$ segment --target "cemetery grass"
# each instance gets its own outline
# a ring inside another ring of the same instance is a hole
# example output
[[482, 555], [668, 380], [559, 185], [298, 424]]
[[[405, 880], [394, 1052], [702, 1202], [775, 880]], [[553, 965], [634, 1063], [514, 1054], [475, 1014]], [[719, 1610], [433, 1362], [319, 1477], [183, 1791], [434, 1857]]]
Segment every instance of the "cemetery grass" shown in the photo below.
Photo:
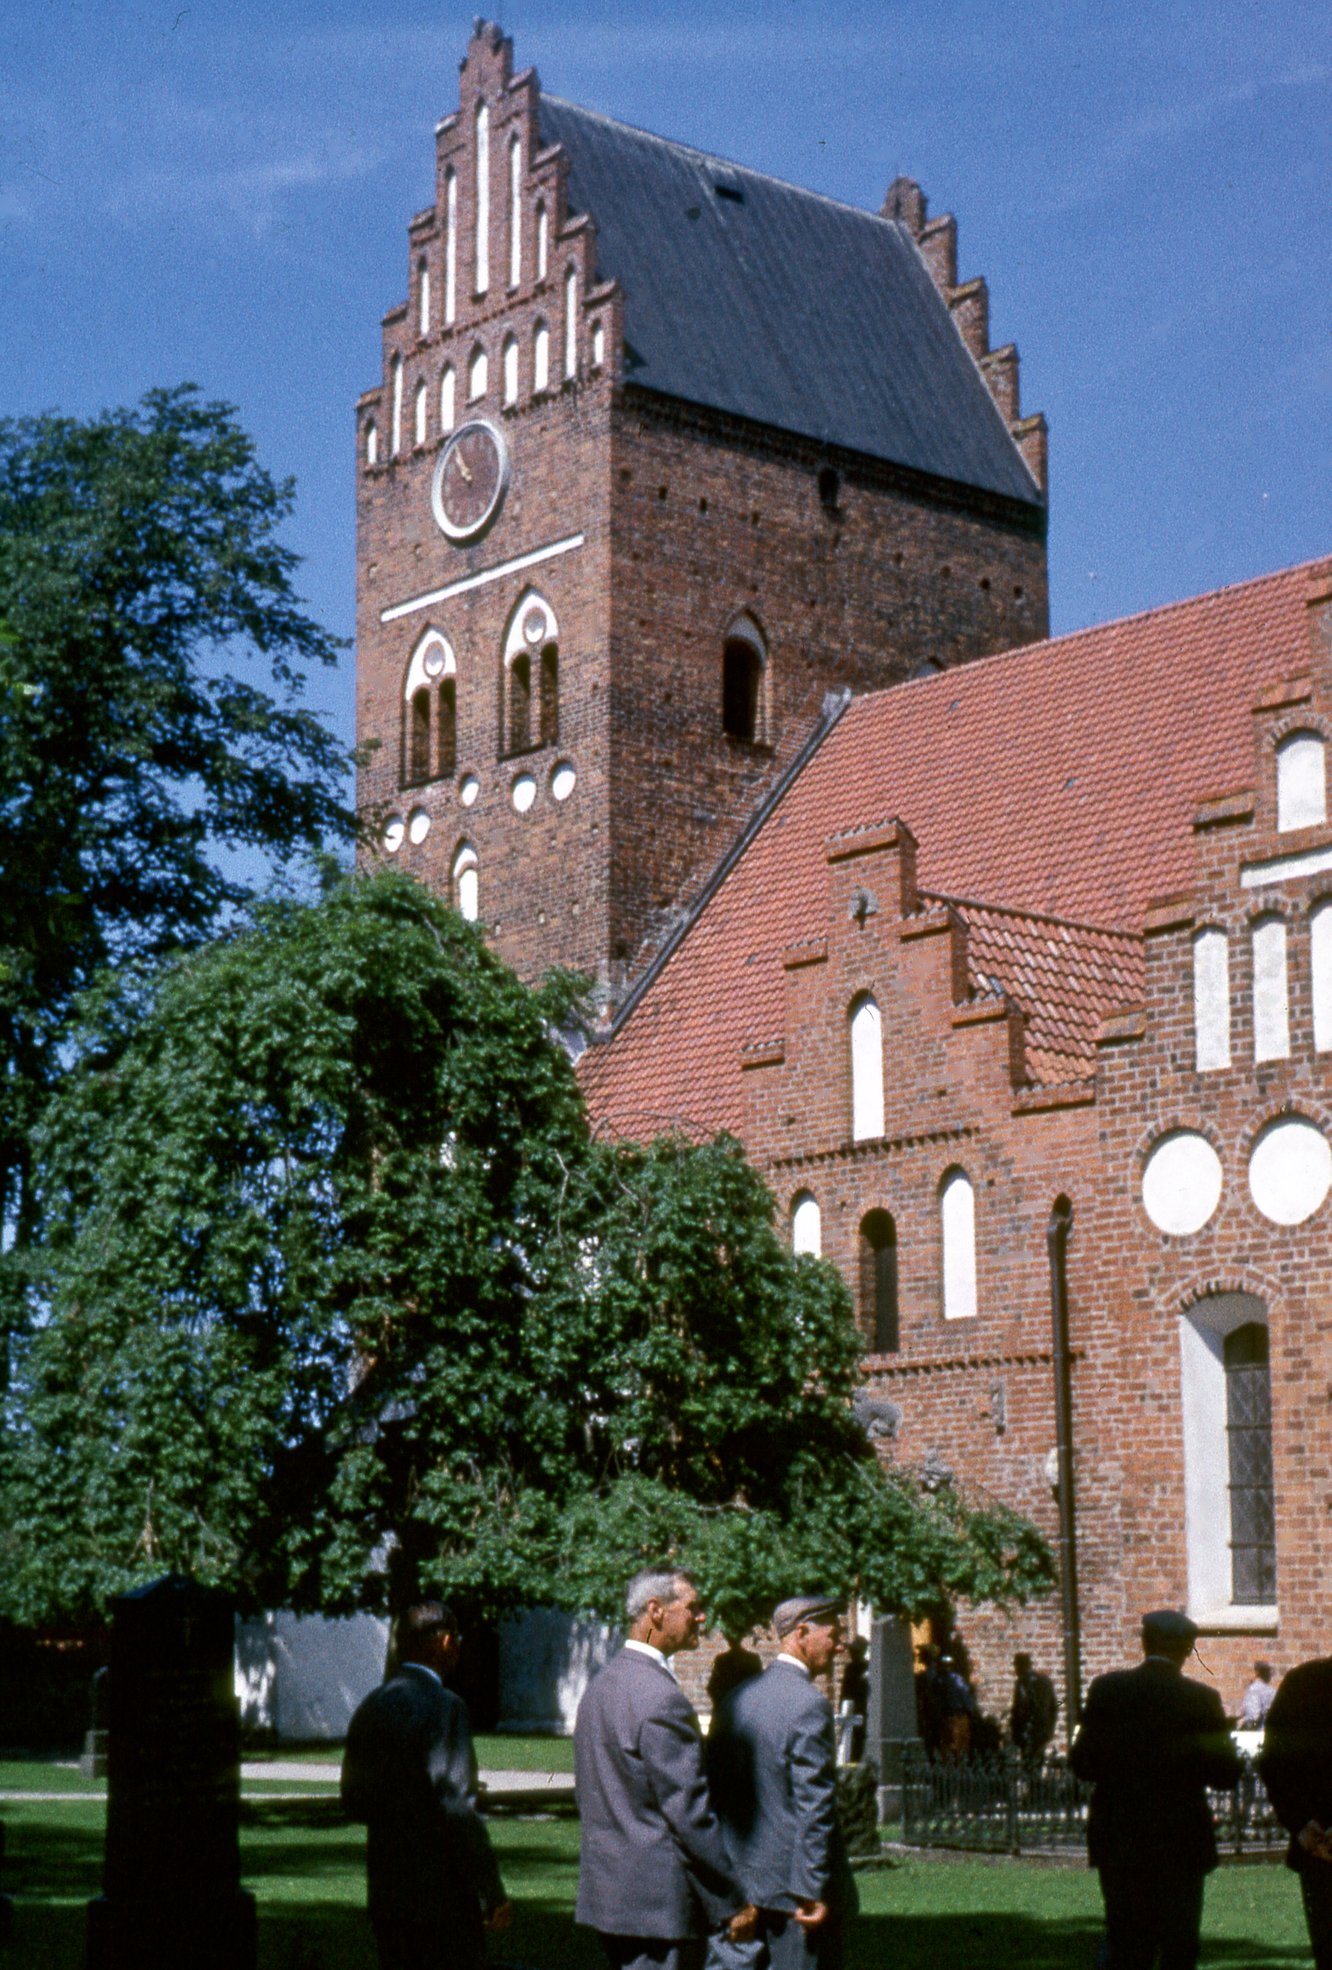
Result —
[[[863, 1913], [852, 1932], [847, 1970], [977, 1970], [1090, 1970], [1100, 1925], [1097, 1881], [1084, 1868], [966, 1859], [911, 1859], [860, 1875]], [[374, 1970], [374, 1954], [363, 1913], [362, 1831], [343, 1822], [333, 1799], [250, 1800], [241, 1831], [243, 1877], [260, 1904], [260, 1970]], [[18, 1902], [14, 1943], [0, 1963], [40, 1966], [40, 1970], [81, 1970], [85, 1901], [98, 1892], [104, 1810], [98, 1802], [72, 1799], [5, 1803], [9, 1847], [4, 1884]], [[542, 1819], [496, 1818], [493, 1834], [515, 1908], [514, 1924], [492, 1957], [545, 1970], [603, 1970], [595, 1940], [572, 1925], [578, 1833], [576, 1821], [567, 1816]], [[1222, 1868], [1207, 1889], [1203, 1962], [1217, 1970], [1302, 1970], [1309, 1960], [1296, 1884], [1284, 1867], [1266, 1865]]]

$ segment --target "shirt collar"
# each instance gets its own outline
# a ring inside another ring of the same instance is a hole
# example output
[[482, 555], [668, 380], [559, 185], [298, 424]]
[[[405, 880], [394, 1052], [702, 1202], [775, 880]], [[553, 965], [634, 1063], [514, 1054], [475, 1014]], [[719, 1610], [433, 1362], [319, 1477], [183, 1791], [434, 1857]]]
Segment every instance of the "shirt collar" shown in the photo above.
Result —
[[775, 1659], [777, 1662], [784, 1663], [795, 1669], [809, 1681], [810, 1673], [808, 1666], [804, 1662], [785, 1651], [780, 1651]]
[[442, 1679], [436, 1671], [425, 1664], [415, 1661], [408, 1661], [401, 1666], [405, 1670], [413, 1670], [428, 1677], [442, 1689], [443, 1687]]
[[651, 1644], [630, 1637], [624, 1642], [624, 1647], [646, 1655], [664, 1669], [674, 1680], [675, 1672], [668, 1657], [660, 1650]]

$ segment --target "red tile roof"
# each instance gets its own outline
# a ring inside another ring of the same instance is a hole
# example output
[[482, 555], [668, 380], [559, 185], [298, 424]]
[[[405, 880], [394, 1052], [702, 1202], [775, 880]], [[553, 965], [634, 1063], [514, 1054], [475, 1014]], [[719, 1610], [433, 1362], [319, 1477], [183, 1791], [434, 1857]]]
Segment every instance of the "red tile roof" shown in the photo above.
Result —
[[[1137, 934], [1149, 899], [1188, 887], [1192, 877], [1191, 820], [1201, 800], [1249, 785], [1254, 775], [1252, 709], [1262, 690], [1309, 667], [1306, 599], [1311, 564], [1301, 567], [866, 696], [851, 705], [691, 927], [613, 1040], [588, 1048], [579, 1069], [594, 1121], [635, 1136], [680, 1123], [694, 1131], [741, 1128], [741, 1044], [782, 1031], [782, 949], [824, 932], [827, 835], [867, 823], [900, 817], [917, 837], [919, 884], [936, 895], [985, 899], [962, 907], [972, 926], [972, 965], [993, 972], [1028, 1010], [1028, 1064], [1037, 1078], [1083, 1078], [1090, 1062], [1090, 1014], [1077, 1009], [1076, 979], [1083, 978], [1103, 1012], [1124, 983], [1135, 997], [1134, 962], [1124, 940], [1076, 930], [1077, 925]], [[1044, 935], [1029, 925], [1039, 915], [1065, 921]]]

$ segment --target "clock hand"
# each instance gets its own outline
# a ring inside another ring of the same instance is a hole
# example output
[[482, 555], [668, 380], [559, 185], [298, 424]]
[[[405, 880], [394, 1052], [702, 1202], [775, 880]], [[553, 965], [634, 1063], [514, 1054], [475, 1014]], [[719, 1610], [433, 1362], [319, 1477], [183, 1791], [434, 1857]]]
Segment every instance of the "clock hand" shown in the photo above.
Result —
[[466, 464], [460, 453], [456, 453], [454, 458], [457, 468], [464, 481], [469, 484], [473, 483], [473, 474]]

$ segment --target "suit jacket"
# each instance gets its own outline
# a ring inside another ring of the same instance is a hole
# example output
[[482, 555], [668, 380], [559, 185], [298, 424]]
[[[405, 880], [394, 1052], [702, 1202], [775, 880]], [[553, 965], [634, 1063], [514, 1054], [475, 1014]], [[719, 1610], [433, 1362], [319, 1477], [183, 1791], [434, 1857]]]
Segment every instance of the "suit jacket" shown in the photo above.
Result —
[[707, 1745], [706, 1764], [714, 1802], [748, 1899], [771, 1910], [790, 1911], [802, 1900], [821, 1900], [843, 1914], [856, 1906], [856, 1890], [838, 1820], [833, 1715], [828, 1699], [797, 1667], [777, 1660], [761, 1675], [732, 1689], [714, 1714]]
[[636, 1649], [624, 1649], [592, 1679], [580, 1705], [574, 1735], [576, 1793], [581, 1820], [581, 1849], [576, 1921], [604, 1933], [670, 1941], [705, 1935], [744, 1905], [708, 1792], [696, 1715], [669, 1670]]
[[447, 1924], [494, 1909], [506, 1898], [488, 1833], [478, 1811], [476, 1764], [466, 1707], [432, 1672], [410, 1662], [361, 1702], [350, 1723], [341, 1776], [342, 1803], [351, 1818], [367, 1822], [367, 1887], [370, 1916], [417, 1922]]
[[1242, 1767], [1231, 1740], [1218, 1694], [1206, 1686], [1183, 1676], [1171, 1662], [1150, 1656], [1133, 1669], [1099, 1677], [1092, 1683], [1070, 1761], [1076, 1775], [1096, 1783], [1087, 1826], [1089, 1858], [1093, 1867], [1131, 1865], [1166, 1874], [1190, 1875], [1208, 1872], [1217, 1865], [1215, 1834], [1205, 1787], [1234, 1787]]
[[1332, 1657], [1309, 1661], [1290, 1671], [1281, 1681], [1267, 1717], [1259, 1769], [1275, 1814], [1292, 1836], [1286, 1861], [1299, 1872], [1321, 1869], [1332, 1878], [1332, 1865], [1307, 1854], [1294, 1838], [1312, 1818], [1325, 1828], [1332, 1828]]

